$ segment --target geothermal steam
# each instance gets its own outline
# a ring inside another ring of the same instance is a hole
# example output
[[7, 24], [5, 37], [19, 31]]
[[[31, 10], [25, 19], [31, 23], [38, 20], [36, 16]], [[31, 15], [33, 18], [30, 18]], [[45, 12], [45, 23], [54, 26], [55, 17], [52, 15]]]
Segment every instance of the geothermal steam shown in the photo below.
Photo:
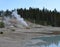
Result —
[[28, 27], [28, 25], [21, 16], [17, 14], [17, 10], [15, 10], [12, 12], [12, 16], [14, 16], [17, 20], [19, 22], [26, 27]]

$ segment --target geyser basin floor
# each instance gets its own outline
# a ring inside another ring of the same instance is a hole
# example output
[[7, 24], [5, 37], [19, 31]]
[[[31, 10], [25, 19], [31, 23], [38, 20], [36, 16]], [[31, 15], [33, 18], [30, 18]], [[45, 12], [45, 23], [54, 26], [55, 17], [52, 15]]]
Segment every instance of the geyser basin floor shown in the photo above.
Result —
[[[56, 36], [55, 34], [52, 34], [52, 35], [51, 34], [48, 34], [48, 33], [50, 33], [55, 31], [56, 32], [56, 31], [59, 31], [58, 33], [60, 32], [60, 28], [56, 28], [56, 27], [53, 28], [53, 27], [31, 28], [31, 29], [24, 29], [24, 28], [21, 29], [21, 28], [15, 28], [16, 27], [12, 28], [12, 29], [15, 29], [15, 31], [12, 31], [11, 29], [4, 28], [0, 29], [0, 31], [3, 31], [3, 34], [0, 34], [0, 47], [32, 47], [33, 46], [33, 47], [37, 47], [37, 46], [40, 47], [39, 45], [43, 43], [46, 44], [46, 41], [44, 41], [43, 39], [40, 39], [40, 37], [51, 37], [51, 36]], [[32, 38], [39, 38], [36, 40], [34, 39], [33, 41]], [[41, 34], [42, 32], [46, 34]], [[36, 42], [34, 42], [35, 40]], [[35, 43], [37, 44], [35, 45]], [[34, 45], [32, 45], [32, 44], [34, 44]], [[37, 40], [39, 40], [37, 41]], [[33, 43], [31, 44], [31, 43]], [[31, 45], [29, 46], [29, 45]], [[41, 47], [43, 47], [41, 46]], [[47, 34], [46, 33], [47, 33]], [[59, 38], [58, 38], [59, 39]], [[39, 41], [39, 42], [38, 42]], [[54, 44], [53, 44], [54, 45]], [[60, 45], [60, 44], [59, 44]], [[47, 47], [48, 47], [48, 46]]]

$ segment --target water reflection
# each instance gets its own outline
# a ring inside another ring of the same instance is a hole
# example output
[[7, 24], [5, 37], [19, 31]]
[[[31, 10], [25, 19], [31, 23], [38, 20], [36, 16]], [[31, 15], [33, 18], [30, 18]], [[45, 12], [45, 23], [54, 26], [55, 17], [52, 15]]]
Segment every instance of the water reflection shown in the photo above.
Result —
[[[52, 36], [50, 37], [40, 37], [32, 38], [26, 46], [27, 47], [60, 47], [60, 36]], [[39, 40], [40, 40], [40, 41], [39, 42]]]

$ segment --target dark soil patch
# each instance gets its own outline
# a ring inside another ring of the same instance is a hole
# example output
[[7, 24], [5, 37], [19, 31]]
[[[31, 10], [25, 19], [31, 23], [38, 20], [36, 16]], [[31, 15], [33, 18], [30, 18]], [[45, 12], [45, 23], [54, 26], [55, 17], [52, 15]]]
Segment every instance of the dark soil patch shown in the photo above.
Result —
[[3, 34], [3, 32], [0, 32], [0, 34]]
[[60, 35], [60, 31], [54, 31], [50, 34], [59, 35]]
[[54, 32], [49, 33], [51, 32], [26, 32], [24, 33], [28, 33], [31, 34], [29, 33], [34, 34], [41, 34], [52, 35], [60, 35], [60, 31], [52, 31]]

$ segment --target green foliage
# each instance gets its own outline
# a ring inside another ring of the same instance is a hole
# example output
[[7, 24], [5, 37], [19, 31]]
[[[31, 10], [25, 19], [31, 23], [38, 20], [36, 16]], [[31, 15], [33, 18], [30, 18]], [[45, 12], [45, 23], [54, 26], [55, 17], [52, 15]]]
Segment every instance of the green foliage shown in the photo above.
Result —
[[4, 28], [4, 23], [2, 22], [0, 22], [0, 28]]

